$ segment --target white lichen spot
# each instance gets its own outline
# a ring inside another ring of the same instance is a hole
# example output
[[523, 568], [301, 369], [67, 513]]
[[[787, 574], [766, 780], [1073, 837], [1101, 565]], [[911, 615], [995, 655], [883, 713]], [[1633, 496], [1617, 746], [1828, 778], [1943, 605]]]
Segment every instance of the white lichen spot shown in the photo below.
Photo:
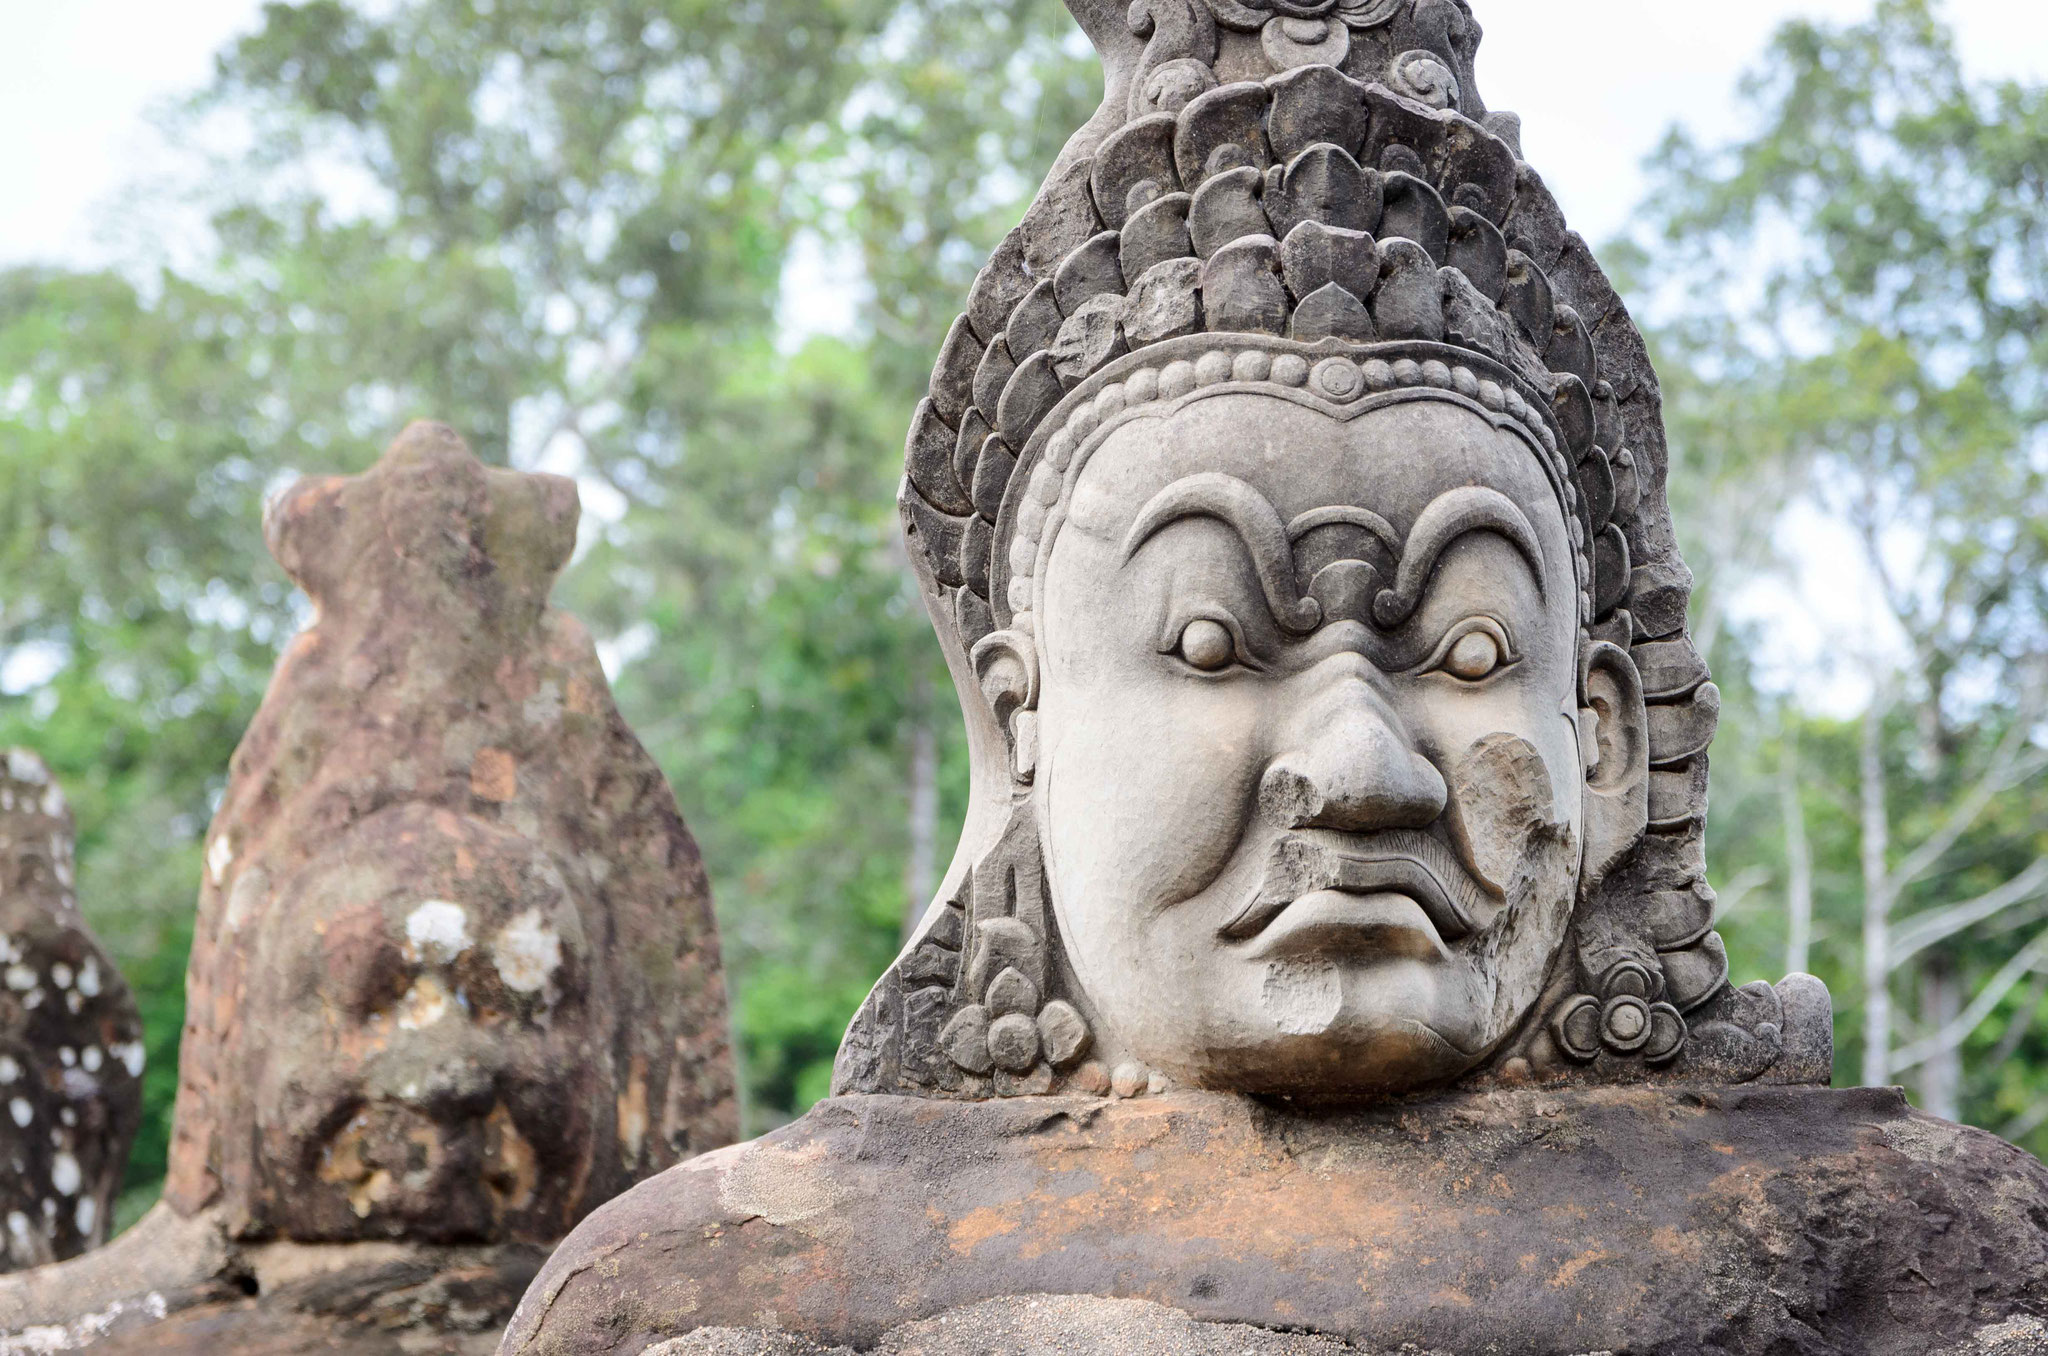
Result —
[[239, 932], [247, 922], [263, 905], [267, 898], [269, 887], [268, 874], [260, 864], [251, 867], [240, 874], [229, 892], [225, 921], [230, 930]]
[[139, 1078], [144, 1070], [146, 1061], [146, 1052], [141, 1042], [135, 1041], [111, 1048], [113, 1052], [120, 1059], [131, 1076]]
[[97, 1220], [97, 1202], [92, 1196], [84, 1196], [79, 1199], [74, 1209], [74, 1222], [79, 1233], [89, 1238], [93, 1233]]
[[71, 966], [59, 962], [52, 966], [50, 973], [52, 984], [61, 989], [67, 989], [71, 987], [75, 976]]
[[18, 1128], [27, 1128], [32, 1122], [34, 1115], [34, 1108], [25, 1098], [15, 1097], [9, 1101], [9, 1113]]
[[217, 888], [223, 881], [227, 870], [232, 863], [235, 855], [230, 834], [224, 833], [214, 839], [207, 852], [207, 865], [211, 881]]
[[95, 1045], [86, 1047], [81, 1054], [80, 1061], [83, 1068], [88, 1072], [96, 1072], [101, 1068], [104, 1056], [100, 1048]]
[[417, 1030], [436, 1024], [447, 1015], [450, 1005], [448, 993], [433, 975], [419, 977], [400, 1001], [397, 1011], [399, 1027], [409, 1030]]
[[60, 1047], [58, 1054], [61, 1065], [67, 1069], [75, 1067], [77, 1063], [77, 1052], [71, 1046]]
[[0, 1055], [0, 1085], [10, 1085], [19, 1079], [21, 1071], [20, 1066], [13, 1057], [6, 1055]]
[[68, 1197], [77, 1195], [83, 1180], [82, 1170], [75, 1156], [68, 1152], [61, 1152], [53, 1156], [51, 1167], [51, 1184], [62, 1195]]
[[66, 800], [60, 788], [53, 782], [47, 787], [42, 800], [42, 811], [47, 817], [56, 818], [62, 816], [67, 808]]
[[49, 774], [39, 759], [22, 749], [10, 749], [7, 756], [8, 773], [16, 781], [40, 786], [48, 782]]
[[36, 988], [39, 980], [35, 972], [30, 966], [18, 963], [8, 967], [4, 975], [4, 981], [7, 988], [17, 992], [24, 992]]
[[30, 1231], [30, 1220], [24, 1212], [17, 1210], [9, 1213], [6, 1219], [10, 1252], [18, 1262], [32, 1261], [34, 1254], [34, 1241]]
[[78, 1117], [74, 1108], [67, 1106], [59, 1109], [59, 1119], [62, 1125], [67, 1128], [75, 1128], [78, 1124]]
[[546, 727], [552, 726], [558, 722], [563, 710], [563, 700], [559, 686], [553, 681], [543, 682], [538, 690], [523, 703], [522, 711], [525, 720], [529, 723]]
[[81, 1013], [84, 1003], [82, 995], [74, 989], [66, 992], [65, 997], [66, 1009], [73, 1014]]
[[406, 955], [409, 960], [431, 964], [450, 964], [472, 945], [466, 911], [457, 904], [442, 900], [431, 900], [417, 906], [406, 919]]
[[97, 997], [101, 990], [101, 976], [95, 959], [89, 958], [82, 964], [77, 977], [77, 990], [88, 997]]
[[495, 967], [508, 987], [520, 993], [537, 993], [547, 986], [561, 962], [561, 940], [559, 934], [549, 927], [538, 909], [528, 909], [498, 934], [492, 949]]

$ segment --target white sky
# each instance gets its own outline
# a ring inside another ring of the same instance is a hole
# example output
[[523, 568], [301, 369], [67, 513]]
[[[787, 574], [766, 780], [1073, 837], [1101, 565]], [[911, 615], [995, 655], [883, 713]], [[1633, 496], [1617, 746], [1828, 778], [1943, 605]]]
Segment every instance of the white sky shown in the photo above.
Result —
[[[1757, 55], [1774, 26], [1797, 13], [1849, 20], [1869, 11], [1871, 0], [1722, 0], [1711, 6], [1660, 0], [1474, 0], [1488, 36], [1481, 53], [1480, 84], [1488, 104], [1524, 115], [1526, 152], [1553, 185], [1575, 226], [1596, 242], [1620, 227], [1642, 188], [1638, 163], [1673, 121], [1685, 121], [1710, 141], [1738, 131], [1732, 93], [1736, 76]], [[105, 256], [92, 231], [92, 210], [123, 184], [149, 172], [152, 150], [144, 118], [149, 104], [202, 84], [219, 45], [255, 23], [261, 0], [0, 0], [0, 126], [10, 130], [0, 141], [0, 264], [37, 260], [90, 263]], [[1948, 0], [1968, 61], [1982, 73], [2048, 78], [2048, 5], [2036, 0]]]
[[[1668, 0], [1473, 0], [1487, 33], [1478, 72], [1487, 104], [1523, 115], [1525, 154], [1542, 170], [1576, 228], [1596, 243], [1618, 232], [1644, 188], [1639, 164], [1673, 122], [1687, 123], [1704, 142], [1725, 140], [1743, 131], [1733, 92], [1738, 75], [1755, 61], [1775, 26], [1798, 14], [1848, 21], [1869, 13], [1873, 0], [1720, 0], [1712, 6]], [[256, 22], [261, 0], [0, 0], [0, 158], [0, 266], [34, 260], [85, 266], [107, 260], [113, 246], [96, 235], [95, 215], [122, 186], [148, 176], [161, 152], [148, 133], [148, 108], [205, 82], [215, 49]], [[1978, 74], [2048, 80], [2048, 4], [2041, 0], [1947, 0], [1967, 64]], [[1841, 621], [1844, 601], [1866, 594], [1848, 551], [1807, 552], [1796, 601], [1776, 592], [1736, 611], [1770, 617], [1777, 633], [1822, 653], [1829, 648], [1826, 620]], [[1861, 701], [1853, 680], [1837, 699], [1846, 708]]]

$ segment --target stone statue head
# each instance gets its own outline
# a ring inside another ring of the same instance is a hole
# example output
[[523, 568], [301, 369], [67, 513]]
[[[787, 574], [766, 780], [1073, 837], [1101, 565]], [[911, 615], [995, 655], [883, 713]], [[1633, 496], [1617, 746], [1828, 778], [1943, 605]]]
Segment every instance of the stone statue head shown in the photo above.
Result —
[[214, 1207], [235, 1236], [299, 1240], [553, 1241], [598, 1203], [681, 1158], [731, 1141], [737, 1129], [716, 934], [702, 862], [663, 778], [617, 712], [587, 632], [547, 598], [574, 545], [578, 503], [570, 481], [486, 467], [445, 426], [414, 424], [367, 473], [299, 481], [265, 515], [270, 548], [315, 604], [314, 623], [292, 643], [240, 748], [207, 843], [167, 1199], [184, 1214]]
[[1472, 1079], [1683, 1077], [1826, 1079], [1826, 995], [1813, 980], [1731, 989], [1704, 876], [1705, 753], [1719, 699], [1683, 628], [1690, 579], [1671, 540], [1656, 381], [1625, 310], [1518, 150], [1518, 123], [1478, 102], [1471, 70], [1479, 29], [1453, 0], [1145, 0], [1131, 9], [1073, 0], [1108, 65], [1108, 97], [980, 278], [914, 419], [901, 498], [909, 543], [968, 714], [974, 783], [960, 854], [922, 928], [856, 1019], [840, 1055], [839, 1088], [966, 1096], [1183, 1084], [1254, 1093], [1355, 1098]]

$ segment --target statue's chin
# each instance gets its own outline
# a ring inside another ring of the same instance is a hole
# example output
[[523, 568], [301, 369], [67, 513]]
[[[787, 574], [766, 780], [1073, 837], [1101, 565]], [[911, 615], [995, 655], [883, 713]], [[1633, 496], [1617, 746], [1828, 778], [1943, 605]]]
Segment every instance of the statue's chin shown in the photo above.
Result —
[[1186, 1025], [1134, 1031], [1129, 1045], [1136, 1057], [1188, 1086], [1262, 1094], [1352, 1097], [1395, 1094], [1446, 1082], [1467, 1072], [1481, 1060], [1494, 1035], [1488, 1020], [1491, 1004], [1469, 990], [1470, 972], [1463, 967], [1399, 958], [1362, 963], [1302, 956], [1248, 967], [1247, 982], [1209, 986], [1208, 1012], [1181, 1013]]
[[1361, 1014], [1317, 1034], [1284, 1035], [1231, 1048], [1207, 1051], [1199, 1066], [1183, 1071], [1180, 1081], [1210, 1090], [1334, 1100], [1392, 1096], [1441, 1084], [1466, 1073], [1478, 1058], [1456, 1046], [1439, 1031], [1416, 1019], [1380, 1014]]

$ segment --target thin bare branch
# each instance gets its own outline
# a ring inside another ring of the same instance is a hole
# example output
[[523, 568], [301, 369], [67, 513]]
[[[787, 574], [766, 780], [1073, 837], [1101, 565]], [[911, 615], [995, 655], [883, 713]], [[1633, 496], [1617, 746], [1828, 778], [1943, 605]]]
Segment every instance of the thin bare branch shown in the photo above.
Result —
[[2048, 967], [2037, 970], [2026, 993], [2022, 998], [2019, 1012], [1986, 1062], [1986, 1067], [1995, 1069], [2013, 1056], [2031, 1028], [2044, 997], [2048, 997]]
[[2044, 1098], [2020, 1116], [2013, 1119], [1998, 1132], [2001, 1138], [2011, 1141], [2018, 1141], [2048, 1121], [2048, 1098]]
[[1929, 1036], [1895, 1049], [1890, 1060], [1890, 1070], [1894, 1075], [1917, 1066], [1941, 1051], [1958, 1048], [1995, 1010], [2012, 988], [2048, 958], [2048, 930], [2033, 939], [2007, 962], [1979, 992], [1977, 996], [1957, 1018]]
[[1984, 773], [1947, 816], [1940, 827], [1905, 858], [1889, 878], [1890, 892], [1897, 895], [1932, 869], [1997, 796], [2040, 771], [2048, 761], [2037, 753], [2022, 756], [2027, 750], [2027, 740], [2039, 708], [2038, 700], [2030, 700], [2013, 721], [1989, 760]]
[[1895, 967], [1926, 948], [2008, 908], [2031, 900], [2048, 891], [2048, 855], [2037, 859], [2023, 871], [2003, 884], [1972, 899], [1918, 914], [1902, 922], [1893, 929], [1890, 950], [1892, 963]]

